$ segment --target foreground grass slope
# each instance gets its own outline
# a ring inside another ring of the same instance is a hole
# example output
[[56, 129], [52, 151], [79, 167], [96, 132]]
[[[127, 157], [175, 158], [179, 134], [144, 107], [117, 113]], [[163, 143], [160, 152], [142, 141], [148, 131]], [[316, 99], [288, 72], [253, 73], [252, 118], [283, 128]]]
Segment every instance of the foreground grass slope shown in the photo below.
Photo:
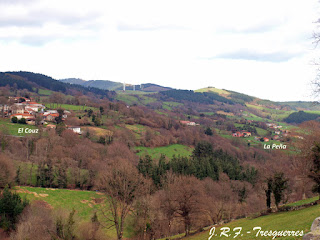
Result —
[[[315, 218], [320, 216], [320, 205], [315, 206], [296, 211], [276, 213], [269, 215], [261, 217], [251, 219], [251, 218], [240, 219], [224, 225], [216, 229], [217, 236], [212, 237], [211, 239], [217, 239], [221, 240], [234, 238], [235, 234], [232, 230], [237, 227], [243, 227], [240, 235], [235, 238], [238, 239], [243, 240], [262, 239], [272, 239], [272, 237], [256, 237], [257, 231], [253, 231], [253, 227], [261, 227], [261, 231], [279, 231], [284, 230], [299, 231], [303, 230], [304, 234], [310, 231], [311, 224]], [[209, 235], [209, 230], [202, 233], [197, 234], [193, 236], [186, 238], [186, 240], [204, 240], [208, 239]], [[227, 237], [222, 236], [220, 237], [221, 230], [219, 229], [222, 227], [229, 227], [231, 236]], [[285, 240], [302, 239], [302, 237], [294, 237], [280, 237], [275, 239]], [[251, 232], [250, 234], [246, 232]]]
[[32, 202], [32, 201], [37, 200], [42, 200], [48, 203], [50, 207], [54, 209], [61, 208], [71, 211], [73, 208], [77, 211], [77, 215], [82, 219], [88, 221], [92, 216], [94, 212], [97, 208], [97, 202], [104, 197], [104, 196], [99, 193], [91, 191], [68, 190], [66, 189], [41, 188], [35, 187], [17, 187], [17, 191], [21, 197], [25, 197]]
[[[25, 196], [30, 202], [38, 200], [41, 200], [47, 203], [47, 207], [56, 210], [60, 210], [70, 212], [74, 209], [76, 210], [76, 214], [81, 221], [85, 221], [89, 222], [95, 211], [97, 211], [100, 205], [105, 203], [105, 198], [104, 194], [98, 192], [92, 191], [71, 190], [65, 189], [42, 188], [34, 187], [28, 187], [23, 186], [17, 187], [15, 189], [23, 199]], [[106, 239], [116, 239], [116, 233], [114, 229], [110, 229], [105, 231]], [[127, 237], [131, 237], [132, 231], [129, 226], [127, 226], [123, 236]], [[98, 215], [99, 217], [99, 210]]]

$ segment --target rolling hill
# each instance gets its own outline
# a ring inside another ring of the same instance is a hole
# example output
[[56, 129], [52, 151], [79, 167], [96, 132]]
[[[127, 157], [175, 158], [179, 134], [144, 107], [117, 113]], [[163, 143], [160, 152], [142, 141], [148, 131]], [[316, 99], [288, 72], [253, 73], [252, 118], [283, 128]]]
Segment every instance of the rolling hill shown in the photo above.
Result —
[[[59, 81], [66, 83], [73, 84], [77, 84], [86, 87], [93, 87], [106, 90], [120, 91], [123, 90], [123, 83], [106, 80], [90, 80], [86, 81], [81, 79], [75, 78], [69, 78], [67, 79], [60, 79]], [[126, 83], [126, 90], [134, 90], [146, 92], [158, 92], [170, 90], [172, 88], [166, 87], [151, 83], [141, 84], [134, 85]]]
[[76, 84], [72, 84], [66, 83], [56, 80], [51, 77], [42, 74], [30, 72], [20, 71], [18, 72], [0, 72], [0, 86], [9, 86], [13, 88], [20, 89], [26, 89], [31, 92], [35, 92], [41, 89], [49, 90], [57, 92], [61, 92], [67, 94], [74, 94], [75, 92], [79, 92], [85, 94], [91, 93], [97, 96], [103, 97], [107, 97], [111, 100], [114, 96], [114, 92], [93, 87], [86, 87]]

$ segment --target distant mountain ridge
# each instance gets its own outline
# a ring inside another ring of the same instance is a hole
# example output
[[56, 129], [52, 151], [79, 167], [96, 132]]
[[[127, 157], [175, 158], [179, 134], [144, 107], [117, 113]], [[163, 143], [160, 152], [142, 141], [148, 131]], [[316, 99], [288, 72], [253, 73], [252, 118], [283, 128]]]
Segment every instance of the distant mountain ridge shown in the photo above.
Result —
[[60, 79], [58, 80], [65, 83], [76, 84], [82, 85], [82, 84], [87, 81], [85, 81], [79, 78], [70, 78], [66, 79]]
[[[73, 84], [77, 84], [86, 87], [93, 87], [101, 89], [108, 90], [118, 91], [123, 90], [123, 83], [111, 81], [109, 80], [90, 80], [86, 81], [82, 79], [76, 78], [68, 78], [66, 79], [60, 79], [59, 81], [66, 83]], [[134, 90], [148, 92], [158, 92], [165, 91], [173, 89], [169, 87], [166, 87], [151, 83], [147, 83], [145, 84], [139, 84], [135, 85], [131, 84], [126, 84], [126, 90]]]
[[78, 78], [68, 78], [66, 79], [60, 79], [59, 81], [66, 83], [73, 84], [77, 84], [86, 87], [92, 87], [99, 88], [105, 90], [117, 90], [122, 88], [122, 84], [118, 82], [115, 82], [107, 80], [90, 80], [86, 81]]
[[71, 95], [75, 92], [80, 92], [84, 94], [90, 93], [100, 97], [106, 97], [110, 99], [114, 98], [115, 92], [114, 92], [93, 87], [87, 87], [77, 84], [64, 83], [64, 82], [56, 80], [51, 77], [38, 73], [29, 72], [23, 71], [17, 72], [0, 72], [0, 87], [8, 86], [13, 87], [17, 89], [26, 89], [31, 92], [35, 92], [39, 89], [45, 89], [57, 92], [61, 92], [67, 94], [71, 94]]

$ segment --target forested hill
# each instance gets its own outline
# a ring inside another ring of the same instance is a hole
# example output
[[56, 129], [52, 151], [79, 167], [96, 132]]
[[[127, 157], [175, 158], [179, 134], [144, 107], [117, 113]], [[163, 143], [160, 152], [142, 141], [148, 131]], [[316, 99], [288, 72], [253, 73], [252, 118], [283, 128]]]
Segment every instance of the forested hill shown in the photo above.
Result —
[[86, 87], [92, 87], [101, 89], [106, 90], [113, 90], [122, 89], [122, 84], [118, 82], [115, 82], [107, 80], [92, 80], [86, 81], [81, 79], [73, 78], [70, 78], [66, 79], [60, 79], [59, 81], [66, 83], [75, 84], [77, 84]]
[[85, 87], [78, 85], [66, 83], [61, 82], [50, 77], [42, 74], [30, 72], [18, 71], [20, 72], [0, 72], [0, 86], [5, 86], [9, 85], [10, 87], [14, 87], [18, 89], [26, 89], [31, 92], [35, 92], [38, 89], [47, 89], [52, 91], [61, 92], [67, 94], [73, 95], [77, 92], [84, 94], [89, 94], [89, 93], [93, 94], [97, 96], [104, 97], [111, 99], [115, 96], [114, 92], [91, 87]]
[[[111, 81], [109, 80], [90, 80], [86, 81], [81, 79], [75, 78], [69, 78], [65, 79], [60, 79], [59, 81], [66, 83], [74, 84], [78, 84], [82, 86], [89, 87], [93, 87], [106, 90], [111, 90], [118, 91], [123, 90], [123, 83]], [[145, 83], [143, 84], [135, 84], [137, 85], [130, 84], [126, 84], [126, 90], [134, 90], [146, 92], [158, 92], [170, 90], [173, 88], [166, 87], [151, 83]]]
[[303, 111], [298, 111], [300, 112], [295, 112], [290, 114], [287, 118], [284, 119], [285, 122], [290, 123], [295, 123], [299, 124], [306, 121], [309, 121], [318, 119], [320, 116], [319, 114], [311, 113], [307, 113]]
[[203, 93], [185, 90], [171, 90], [162, 92], [161, 91], [161, 95], [171, 98], [178, 101], [188, 101], [200, 103], [205, 104], [213, 104], [215, 100], [216, 101], [233, 105], [233, 104], [237, 103], [241, 103], [234, 100], [223, 97], [216, 93], [210, 92], [203, 92]]

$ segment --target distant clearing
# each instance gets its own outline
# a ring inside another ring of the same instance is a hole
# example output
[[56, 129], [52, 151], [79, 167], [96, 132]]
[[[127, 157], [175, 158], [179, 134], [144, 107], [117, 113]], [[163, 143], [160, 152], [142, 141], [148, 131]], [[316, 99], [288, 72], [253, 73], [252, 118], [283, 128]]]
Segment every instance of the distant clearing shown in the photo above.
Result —
[[179, 144], [173, 144], [175, 145], [171, 145], [162, 147], [151, 148], [143, 147], [136, 147], [136, 150], [140, 151], [136, 154], [140, 156], [149, 155], [154, 159], [159, 159], [162, 153], [164, 155], [171, 159], [174, 156], [172, 155], [178, 156], [182, 156], [186, 157], [191, 155], [193, 149], [187, 146]]
[[62, 104], [51, 103], [47, 103], [44, 105], [48, 108], [56, 109], [61, 108], [67, 110], [77, 111], [82, 110], [90, 109], [94, 110], [98, 110], [97, 108], [86, 106], [78, 105]]
[[41, 95], [50, 96], [53, 92], [54, 91], [42, 89], [39, 89], [38, 93]]
[[230, 95], [230, 92], [229, 92], [225, 90], [212, 87], [207, 87], [209, 88], [204, 88], [196, 90], [194, 91], [197, 92], [213, 92], [223, 95], [227, 96]]
[[91, 131], [97, 136], [112, 136], [113, 134], [113, 132], [109, 130], [100, 128], [98, 127], [84, 127], [83, 126], [82, 131], [88, 131], [89, 129], [89, 133]]
[[131, 130], [135, 135], [135, 136], [137, 139], [141, 139], [142, 134], [144, 134], [146, 130], [145, 131], [145, 126], [139, 124], [131, 125], [127, 124], [125, 125], [127, 129]]
[[217, 111], [218, 114], [230, 116], [234, 116], [234, 114], [229, 112], [230, 113], [222, 111]]

